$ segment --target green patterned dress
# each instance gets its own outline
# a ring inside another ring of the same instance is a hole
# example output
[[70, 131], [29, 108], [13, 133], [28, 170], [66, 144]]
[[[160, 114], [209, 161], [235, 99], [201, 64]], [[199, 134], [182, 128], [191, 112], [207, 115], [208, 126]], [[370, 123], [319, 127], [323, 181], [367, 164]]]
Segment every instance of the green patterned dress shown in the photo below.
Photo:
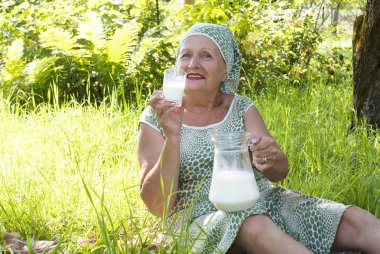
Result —
[[[167, 220], [172, 221], [177, 220], [173, 223], [180, 230], [182, 223], [188, 223], [194, 245], [193, 249], [194, 253], [226, 253], [233, 242], [243, 221], [250, 215], [265, 214], [271, 218], [280, 228], [295, 239], [301, 242], [315, 253], [329, 253], [342, 215], [347, 206], [331, 201], [317, 198], [274, 185], [268, 180], [254, 167], [254, 171], [261, 195], [259, 200], [254, 207], [243, 211], [233, 212], [226, 212], [218, 211], [208, 199], [208, 195], [212, 176], [214, 149], [208, 132], [213, 129], [220, 131], [244, 131], [244, 114], [253, 104], [251, 100], [245, 97], [236, 95], [225, 118], [221, 122], [202, 127], [198, 127], [183, 125], [181, 132], [180, 171], [178, 197], [174, 210]], [[152, 108], [148, 106], [143, 113], [139, 121], [149, 125], [163, 134], [161, 129], [155, 118]]]

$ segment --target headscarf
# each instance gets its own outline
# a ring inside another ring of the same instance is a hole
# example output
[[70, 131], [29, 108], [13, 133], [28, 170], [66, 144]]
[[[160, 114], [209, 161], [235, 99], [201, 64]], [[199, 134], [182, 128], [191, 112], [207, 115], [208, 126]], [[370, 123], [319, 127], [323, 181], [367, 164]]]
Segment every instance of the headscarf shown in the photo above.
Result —
[[177, 57], [184, 41], [190, 36], [195, 35], [201, 35], [205, 36], [209, 38], [217, 45], [226, 64], [227, 68], [227, 76], [224, 82], [221, 84], [220, 89], [221, 91], [234, 94], [237, 90], [239, 82], [241, 66], [242, 61], [240, 52], [234, 36], [230, 29], [226, 26], [208, 23], [196, 23], [190, 27], [180, 40], [179, 49], [178, 47]]

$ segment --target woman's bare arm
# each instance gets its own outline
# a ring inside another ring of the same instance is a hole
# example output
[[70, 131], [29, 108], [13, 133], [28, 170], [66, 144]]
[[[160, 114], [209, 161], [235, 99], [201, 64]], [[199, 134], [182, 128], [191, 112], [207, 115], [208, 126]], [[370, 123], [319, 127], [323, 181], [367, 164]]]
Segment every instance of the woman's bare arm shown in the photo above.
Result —
[[283, 179], [287, 176], [288, 172], [288, 161], [287, 157], [280, 148], [268, 130], [261, 115], [255, 106], [251, 106], [247, 111], [244, 117], [244, 121], [246, 130], [254, 134], [251, 144], [250, 149], [252, 153], [253, 162], [258, 170], [272, 182], [279, 181]]
[[141, 182], [140, 195], [142, 199], [150, 211], [157, 216], [161, 216], [164, 214], [165, 208], [170, 210], [173, 208], [176, 196], [175, 193], [177, 191], [179, 171], [179, 148], [180, 142], [179, 138], [170, 137], [165, 139], [159, 132], [148, 125], [140, 122], [139, 134], [138, 137], [137, 154], [140, 167], [140, 178]]

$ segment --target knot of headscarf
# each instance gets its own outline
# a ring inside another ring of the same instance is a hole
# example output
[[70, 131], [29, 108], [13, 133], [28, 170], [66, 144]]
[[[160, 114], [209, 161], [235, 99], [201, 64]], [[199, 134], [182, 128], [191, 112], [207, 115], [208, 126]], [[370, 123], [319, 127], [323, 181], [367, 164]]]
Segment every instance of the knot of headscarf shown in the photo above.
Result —
[[221, 91], [234, 94], [237, 90], [239, 82], [241, 66], [241, 55], [237, 44], [234, 36], [230, 29], [226, 26], [214, 24], [206, 23], [196, 23], [189, 28], [180, 41], [178, 53], [185, 39], [193, 35], [201, 35], [205, 36], [209, 38], [217, 45], [226, 64], [227, 68], [227, 76], [224, 82], [221, 84], [220, 89]]

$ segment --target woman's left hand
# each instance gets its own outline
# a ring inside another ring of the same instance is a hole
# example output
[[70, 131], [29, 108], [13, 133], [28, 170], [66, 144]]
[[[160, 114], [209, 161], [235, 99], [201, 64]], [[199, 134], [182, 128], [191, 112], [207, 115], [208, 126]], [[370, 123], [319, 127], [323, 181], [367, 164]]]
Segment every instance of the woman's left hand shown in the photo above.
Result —
[[261, 115], [255, 106], [249, 108], [244, 117], [244, 122], [247, 130], [253, 134], [252, 136], [251, 143], [249, 147], [252, 153], [252, 158], [254, 166], [268, 179], [273, 182], [279, 181], [283, 179], [287, 176], [288, 172], [288, 161], [287, 157], [278, 145], [268, 130]]
[[271, 168], [275, 165], [278, 159], [279, 154], [279, 150], [277, 145], [274, 139], [270, 137], [254, 136], [251, 141], [250, 148], [250, 149], [252, 153], [252, 157], [253, 163], [258, 170], [262, 172], [266, 171]]

